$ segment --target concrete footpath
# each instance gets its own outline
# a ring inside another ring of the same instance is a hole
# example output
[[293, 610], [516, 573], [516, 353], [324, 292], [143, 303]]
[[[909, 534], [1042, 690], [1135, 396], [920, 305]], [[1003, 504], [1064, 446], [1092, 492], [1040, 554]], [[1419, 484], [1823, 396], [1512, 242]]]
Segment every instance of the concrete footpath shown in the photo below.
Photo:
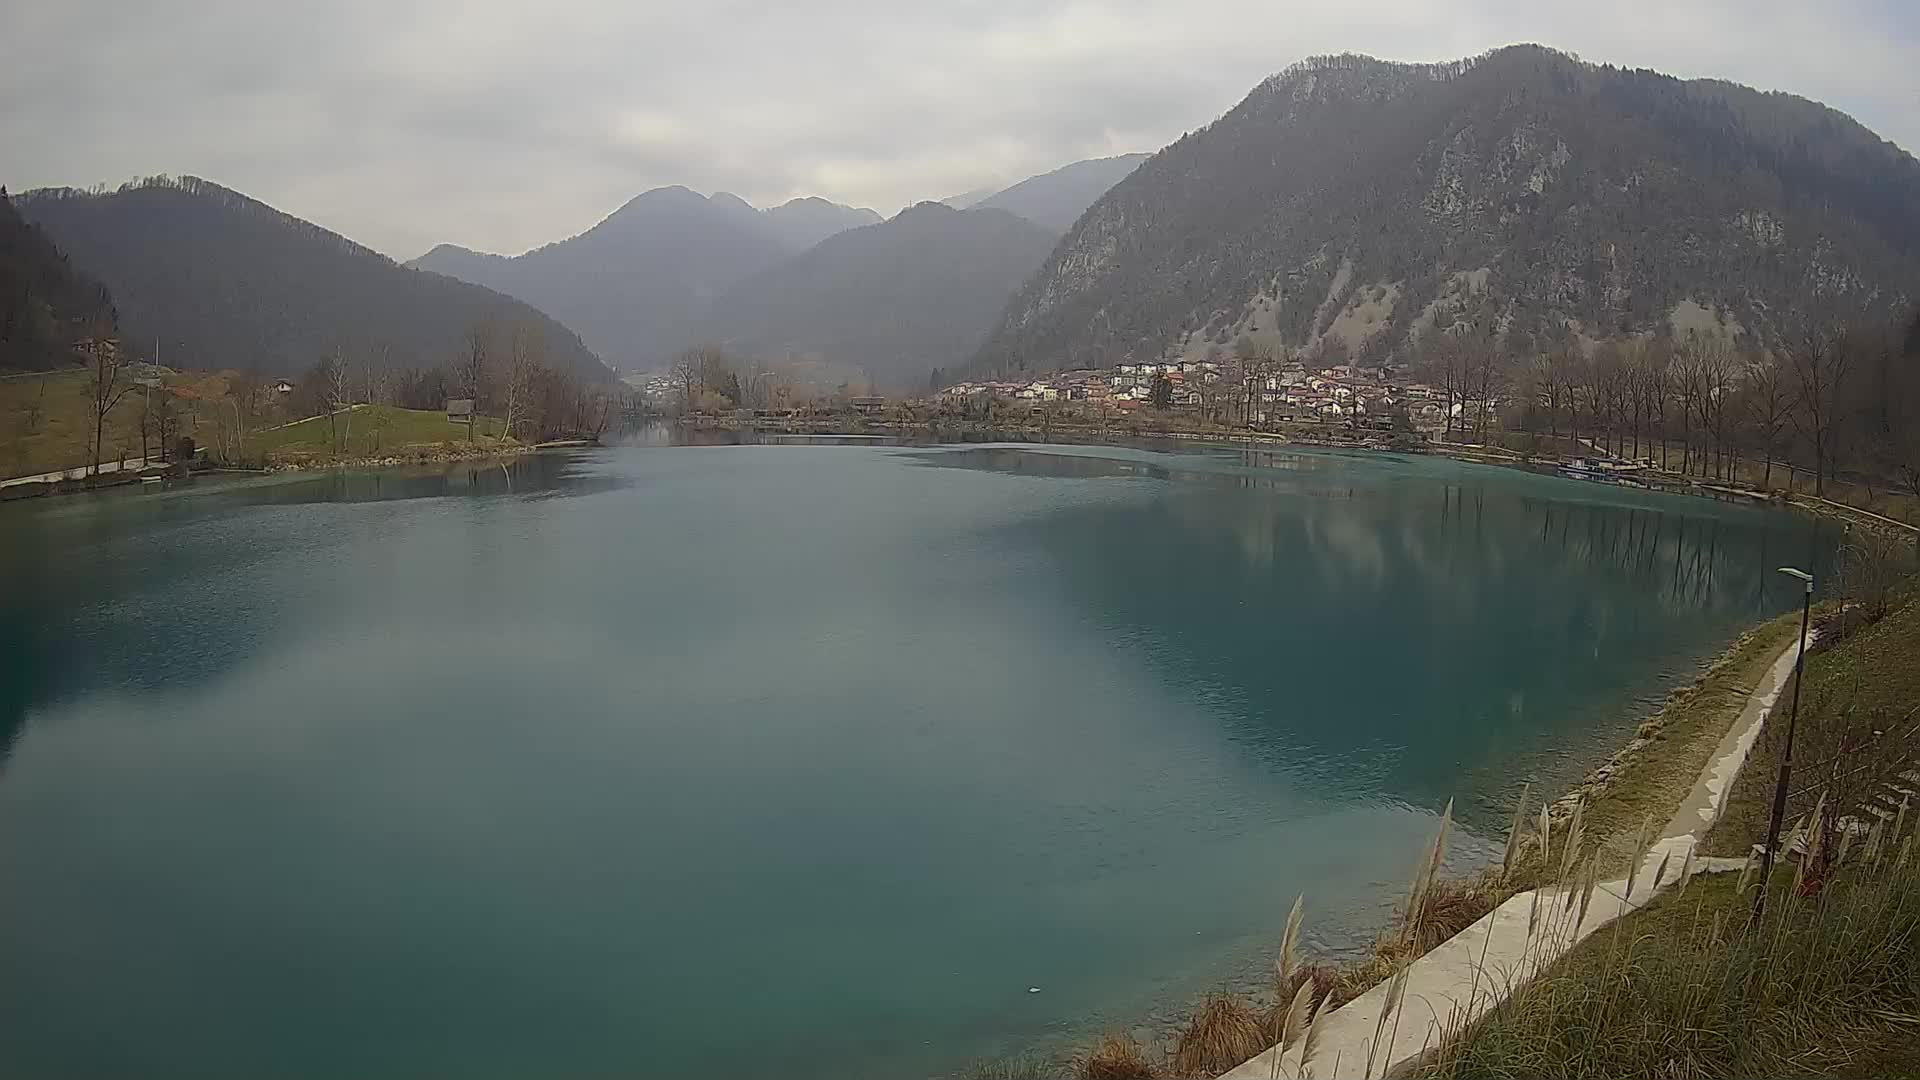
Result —
[[[1470, 927], [1417, 960], [1408, 969], [1401, 1006], [1387, 1020], [1375, 1051], [1376, 1031], [1390, 986], [1384, 982], [1314, 1023], [1321, 1027], [1313, 1060], [1302, 1071], [1298, 1044], [1282, 1056], [1273, 1048], [1221, 1076], [1221, 1080], [1272, 1080], [1277, 1077], [1384, 1077], [1406, 1069], [1441, 1042], [1449, 1028], [1473, 1022], [1584, 938], [1651, 901], [1662, 859], [1668, 860], [1661, 892], [1676, 885], [1688, 853], [1718, 817], [1733, 784], [1794, 667], [1799, 652], [1796, 640], [1774, 660], [1682, 805], [1633, 874], [1631, 900], [1626, 877], [1598, 884], [1582, 922], [1568, 912], [1568, 893], [1551, 886], [1535, 891], [1519, 893]], [[1693, 873], [1740, 869], [1742, 859], [1694, 859]]]
[[[0, 480], [0, 488], [36, 483], [52, 483], [64, 480], [77, 480], [86, 478], [93, 466], [83, 465], [68, 469], [11, 478]], [[112, 460], [100, 462], [97, 471], [101, 474], [110, 474], [122, 471], [138, 471], [145, 468], [147, 463], [146, 458], [132, 458], [123, 462]]]

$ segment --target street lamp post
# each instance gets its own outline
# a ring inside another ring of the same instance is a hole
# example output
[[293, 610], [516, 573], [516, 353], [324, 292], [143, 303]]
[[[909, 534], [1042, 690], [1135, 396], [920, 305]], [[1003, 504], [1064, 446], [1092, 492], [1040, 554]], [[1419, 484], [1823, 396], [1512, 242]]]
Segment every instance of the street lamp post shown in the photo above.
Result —
[[1766, 843], [1762, 856], [1760, 883], [1754, 903], [1756, 917], [1764, 905], [1764, 899], [1777, 851], [1787, 801], [1798, 706], [1803, 679], [1811, 601], [1815, 580], [1812, 574], [1790, 567], [1780, 567], [1778, 571], [1800, 580], [1804, 585], [1802, 625], [1794, 678], [1794, 690], [1784, 748], [1775, 788]]

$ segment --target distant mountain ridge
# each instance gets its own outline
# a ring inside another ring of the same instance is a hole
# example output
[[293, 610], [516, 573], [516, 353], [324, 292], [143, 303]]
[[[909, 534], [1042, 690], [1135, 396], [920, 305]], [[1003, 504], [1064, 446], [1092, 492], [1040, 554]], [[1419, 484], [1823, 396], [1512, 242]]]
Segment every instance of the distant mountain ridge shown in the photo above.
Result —
[[294, 376], [334, 350], [380, 356], [390, 368], [429, 367], [452, 361], [470, 327], [483, 320], [532, 324], [542, 329], [548, 363], [597, 382], [612, 374], [572, 331], [520, 300], [440, 274], [410, 269], [343, 237], [212, 182], [193, 177], [154, 177], [106, 193], [46, 188], [19, 195], [16, 206], [89, 273], [98, 276], [115, 297], [123, 343], [140, 356], [157, 340], [167, 362], [209, 370], [227, 369]]
[[645, 191], [581, 234], [508, 258], [444, 244], [409, 263], [522, 298], [573, 327], [602, 355], [618, 365], [658, 364], [691, 341], [704, 311], [719, 294], [737, 282], [836, 233], [881, 220], [875, 211], [842, 206], [817, 198], [797, 199], [764, 211], [725, 191], [708, 198], [684, 187], [671, 186]]
[[737, 353], [772, 359], [792, 354], [860, 368], [880, 387], [892, 391], [923, 389], [933, 368], [958, 365], [972, 354], [1014, 290], [1049, 256], [1056, 238], [1049, 229], [993, 206], [959, 210], [929, 201], [907, 209], [882, 223], [842, 232], [733, 286], [715, 301], [698, 335]]
[[1092, 203], [1151, 156], [1144, 152], [1078, 161], [1041, 174], [1036, 174], [1004, 188], [979, 188], [937, 201], [956, 209], [983, 207], [1003, 209], [1060, 233], [1064, 233]]
[[1003, 209], [1060, 233], [1066, 232], [1093, 203], [1151, 156], [1143, 152], [1119, 156], [1079, 161], [1049, 172], [1031, 177], [977, 201], [974, 206]]
[[1485, 319], [1513, 349], [1578, 336], [1590, 339], [1693, 326], [1766, 341], [1787, 332], [1810, 304], [1859, 312], [1894, 310], [1920, 290], [1920, 162], [1836, 111], [1791, 95], [1589, 64], [1538, 46], [1514, 46], [1460, 63], [1411, 66], [1355, 56], [1316, 58], [1266, 80], [1217, 121], [1160, 151], [1094, 202], [1010, 304], [975, 361], [979, 372], [1046, 370], [1230, 345], [1243, 336], [1285, 348], [1378, 358], [1407, 355], [1428, 328]]

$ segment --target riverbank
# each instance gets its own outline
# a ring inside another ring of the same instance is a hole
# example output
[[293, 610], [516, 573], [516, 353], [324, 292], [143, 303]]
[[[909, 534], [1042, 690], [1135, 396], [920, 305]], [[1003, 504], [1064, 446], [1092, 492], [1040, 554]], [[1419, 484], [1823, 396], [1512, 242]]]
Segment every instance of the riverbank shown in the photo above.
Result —
[[466, 462], [506, 461], [545, 447], [505, 440], [464, 443], [457, 442], [406, 446], [387, 453], [369, 456], [343, 457], [323, 454], [283, 453], [270, 459], [264, 471], [274, 473], [338, 469], [372, 469]]
[[[1102, 424], [1024, 420], [986, 422], [832, 414], [819, 416], [755, 417], [708, 415], [681, 418], [674, 423], [692, 430], [786, 435], [887, 437], [932, 442], [1026, 441], [1107, 444], [1118, 441], [1177, 440], [1222, 447], [1280, 447], [1423, 454], [1550, 475], [1565, 475], [1571, 457], [1524, 453], [1494, 444], [1439, 442], [1411, 433], [1356, 430], [1327, 424], [1294, 424], [1276, 432], [1218, 425], [1178, 425], [1159, 419], [1128, 418], [1126, 423]], [[1641, 469], [1629, 475], [1587, 481], [1728, 501], [1779, 505], [1845, 522], [1916, 533], [1920, 527], [1825, 499], [1755, 490], [1657, 469]]]
[[1800, 691], [1783, 670], [1780, 695], [1799, 701], [1794, 771], [1785, 820], [1785, 855], [1768, 881], [1755, 877], [1750, 852], [1765, 835], [1784, 741], [1773, 724], [1745, 733], [1746, 762], [1737, 775], [1717, 774], [1719, 805], [1691, 862], [1741, 870], [1667, 894], [1599, 940], [1584, 943], [1473, 1026], [1455, 1025], [1423, 1075], [1433, 1080], [1496, 1076], [1920, 1076], [1920, 1046], [1913, 1019], [1920, 1011], [1920, 864], [1912, 856], [1920, 750], [1912, 725], [1920, 661], [1920, 612], [1908, 583], [1893, 606], [1875, 621], [1849, 624], [1809, 651]]
[[[1382, 931], [1371, 957], [1332, 965], [1312, 957], [1292, 964], [1297, 973], [1287, 986], [1227, 989], [1195, 1004], [1191, 1016], [1157, 1014], [1068, 1063], [1029, 1065], [1034, 1080], [1073, 1070], [1082, 1076], [1100, 1075], [1109, 1058], [1138, 1052], [1141, 1070], [1111, 1072], [1116, 1077], [1212, 1077], [1244, 1061], [1248, 1064], [1230, 1075], [1267, 1076], [1273, 1034], [1291, 993], [1309, 979], [1329, 1021], [1344, 1014], [1345, 1042], [1372, 1038], [1384, 983], [1415, 965], [1432, 970], [1420, 988], [1429, 998], [1441, 994], [1485, 956], [1469, 957], [1459, 973], [1440, 957], [1466, 948], [1459, 943], [1500, 919], [1512, 937], [1512, 904], [1567, 877], [1553, 863], [1602, 879], [1644, 870], [1657, 837], [1686, 835], [1689, 848], [1698, 838], [1680, 824], [1740, 726], [1758, 725], [1779, 695], [1798, 647], [1798, 613], [1774, 617], [1746, 631], [1640, 722], [1621, 748], [1548, 804], [1517, 805], [1514, 834], [1508, 838], [1510, 867], [1497, 866], [1465, 880], [1433, 879], [1418, 906], [1403, 907]], [[1710, 821], [1720, 812], [1728, 794], [1724, 778], [1712, 792]], [[1607, 920], [1640, 907], [1617, 894]], [[1489, 997], [1486, 985], [1473, 989], [1462, 983], [1459, 998]], [[1373, 1014], [1357, 1024], [1351, 1011], [1373, 1000]], [[1425, 1015], [1406, 1020], [1409, 1032], [1429, 1027]], [[1205, 1061], [1209, 1068], [1182, 1071], [1181, 1061]], [[1224, 1039], [1225, 1047], [1202, 1053], [1200, 1044]], [[1543, 816], [1549, 859], [1540, 859]], [[1524, 956], [1531, 931], [1515, 938]], [[1579, 936], [1571, 933], [1556, 947], [1563, 952]], [[1570, 837], [1579, 849], [1569, 856], [1563, 847]], [[1420, 1050], [1420, 1036], [1414, 1035], [1409, 1053]], [[1613, 893], [1626, 893], [1624, 881], [1615, 881]], [[1519, 911], [1523, 932], [1529, 915]], [[994, 1076], [989, 1065], [977, 1077]]]
[[0, 487], [0, 502], [82, 493], [158, 480], [170, 482], [208, 474], [240, 474], [267, 475], [339, 470], [371, 470], [465, 463], [503, 463], [539, 451], [589, 448], [602, 445], [596, 438], [556, 439], [535, 444], [495, 440], [471, 443], [455, 442], [408, 446], [380, 455], [339, 456], [318, 452], [279, 453], [258, 467], [194, 464], [174, 464], [164, 468], [118, 469], [108, 463], [99, 475], [88, 475], [85, 468], [70, 470], [68, 475], [51, 478], [23, 478]]

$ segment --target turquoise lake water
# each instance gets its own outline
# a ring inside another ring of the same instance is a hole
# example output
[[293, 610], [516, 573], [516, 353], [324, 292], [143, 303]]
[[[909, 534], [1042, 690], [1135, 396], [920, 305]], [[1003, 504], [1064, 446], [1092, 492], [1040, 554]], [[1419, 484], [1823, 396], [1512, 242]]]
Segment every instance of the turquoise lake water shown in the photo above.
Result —
[[1789, 514], [1427, 459], [1212, 449], [747, 445], [615, 448], [425, 473], [335, 474], [0, 506], [0, 1074], [42, 1077], [766, 1077], [853, 1080], [939, 1076], [984, 1056], [1068, 1046], [1105, 1026], [1127, 1026], [1265, 970], [1293, 896], [1305, 893], [1311, 947], [1357, 948], [1386, 919], [1445, 800], [1459, 800], [1461, 868], [1488, 857], [1519, 784], [1562, 788], [1615, 749], [1652, 705], [1752, 622], [1798, 603], [1783, 562], [1824, 568], [1834, 539]]

